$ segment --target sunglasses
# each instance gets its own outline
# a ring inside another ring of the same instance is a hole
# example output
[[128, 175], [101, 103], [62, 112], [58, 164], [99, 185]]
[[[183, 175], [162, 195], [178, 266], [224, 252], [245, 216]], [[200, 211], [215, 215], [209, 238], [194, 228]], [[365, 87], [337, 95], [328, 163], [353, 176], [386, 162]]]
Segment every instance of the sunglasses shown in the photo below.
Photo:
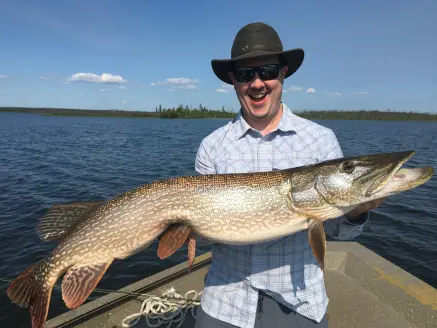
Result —
[[280, 70], [282, 65], [276, 64], [268, 64], [270, 65], [265, 65], [258, 67], [234, 67], [232, 71], [236, 80], [239, 82], [248, 82], [252, 80], [257, 72], [261, 80], [271, 80], [276, 79], [279, 75]]

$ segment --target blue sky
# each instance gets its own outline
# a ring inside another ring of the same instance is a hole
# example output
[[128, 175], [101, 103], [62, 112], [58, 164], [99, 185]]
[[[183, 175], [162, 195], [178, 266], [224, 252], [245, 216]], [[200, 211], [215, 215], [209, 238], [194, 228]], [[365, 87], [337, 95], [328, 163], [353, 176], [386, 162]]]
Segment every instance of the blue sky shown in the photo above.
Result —
[[268, 23], [278, 31], [285, 48], [302, 47], [307, 54], [300, 70], [285, 82], [283, 100], [293, 109], [391, 109], [437, 112], [437, 0], [426, 0], [312, 1], [204, 1], [115, 1], [109, 0], [39, 1], [1, 0], [0, 5], [0, 106], [38, 106], [104, 109], [152, 110], [160, 104], [166, 107], [180, 104], [196, 106], [202, 104], [212, 108], [240, 108], [234, 90], [223, 86], [211, 70], [210, 61], [214, 58], [228, 58], [233, 40], [238, 30], [247, 23], [261, 21]]

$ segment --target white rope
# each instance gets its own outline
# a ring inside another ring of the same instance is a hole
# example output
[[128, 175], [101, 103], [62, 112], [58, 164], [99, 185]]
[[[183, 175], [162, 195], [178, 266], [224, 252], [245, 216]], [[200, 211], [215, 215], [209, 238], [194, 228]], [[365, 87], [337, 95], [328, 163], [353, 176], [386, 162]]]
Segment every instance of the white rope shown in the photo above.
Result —
[[[202, 291], [198, 293], [194, 290], [191, 290], [186, 293], [184, 297], [176, 292], [172, 286], [168, 291], [164, 292], [161, 297], [151, 296], [143, 301], [141, 307], [140, 312], [127, 316], [122, 322], [122, 327], [132, 327], [139, 323], [142, 316], [146, 316], [147, 324], [151, 327], [160, 327], [167, 323], [167, 328], [170, 328], [173, 323], [179, 322], [176, 328], [179, 328], [184, 322], [188, 309], [191, 309], [191, 313], [194, 319], [196, 319], [194, 308], [195, 306], [200, 305], [200, 300], [197, 300], [202, 293]], [[156, 324], [151, 324], [150, 320], [157, 320]], [[193, 294], [195, 295], [189, 300], [188, 295]]]

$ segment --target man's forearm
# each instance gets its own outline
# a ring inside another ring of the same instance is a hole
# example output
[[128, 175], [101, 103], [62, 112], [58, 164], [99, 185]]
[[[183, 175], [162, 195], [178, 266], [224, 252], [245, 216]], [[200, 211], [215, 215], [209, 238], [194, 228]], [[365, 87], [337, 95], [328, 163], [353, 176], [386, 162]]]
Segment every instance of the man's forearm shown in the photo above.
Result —
[[349, 217], [343, 215], [337, 218], [324, 221], [325, 232], [328, 236], [336, 240], [351, 240], [357, 237], [362, 233], [363, 227], [369, 218], [369, 213], [362, 213], [357, 216], [355, 215], [349, 215]]
[[364, 224], [368, 220], [370, 213], [371, 212], [363, 212], [365, 213], [355, 214], [348, 213], [344, 215], [345, 219], [349, 222], [348, 223], [355, 225], [359, 225]]

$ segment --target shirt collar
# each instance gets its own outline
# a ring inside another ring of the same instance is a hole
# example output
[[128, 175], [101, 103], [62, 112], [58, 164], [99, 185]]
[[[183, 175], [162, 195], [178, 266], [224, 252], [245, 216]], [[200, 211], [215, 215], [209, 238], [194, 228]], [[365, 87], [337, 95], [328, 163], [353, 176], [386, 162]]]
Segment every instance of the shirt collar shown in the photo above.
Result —
[[[282, 103], [283, 107], [283, 114], [276, 129], [271, 132], [272, 133], [276, 132], [279, 130], [283, 132], [297, 132], [297, 129], [293, 119], [294, 114], [291, 111], [286, 104]], [[245, 134], [247, 132], [250, 130], [256, 131], [247, 123], [242, 114], [242, 110], [241, 107], [239, 112], [235, 119], [235, 126], [236, 130], [235, 135], [236, 139], [242, 138]]]

